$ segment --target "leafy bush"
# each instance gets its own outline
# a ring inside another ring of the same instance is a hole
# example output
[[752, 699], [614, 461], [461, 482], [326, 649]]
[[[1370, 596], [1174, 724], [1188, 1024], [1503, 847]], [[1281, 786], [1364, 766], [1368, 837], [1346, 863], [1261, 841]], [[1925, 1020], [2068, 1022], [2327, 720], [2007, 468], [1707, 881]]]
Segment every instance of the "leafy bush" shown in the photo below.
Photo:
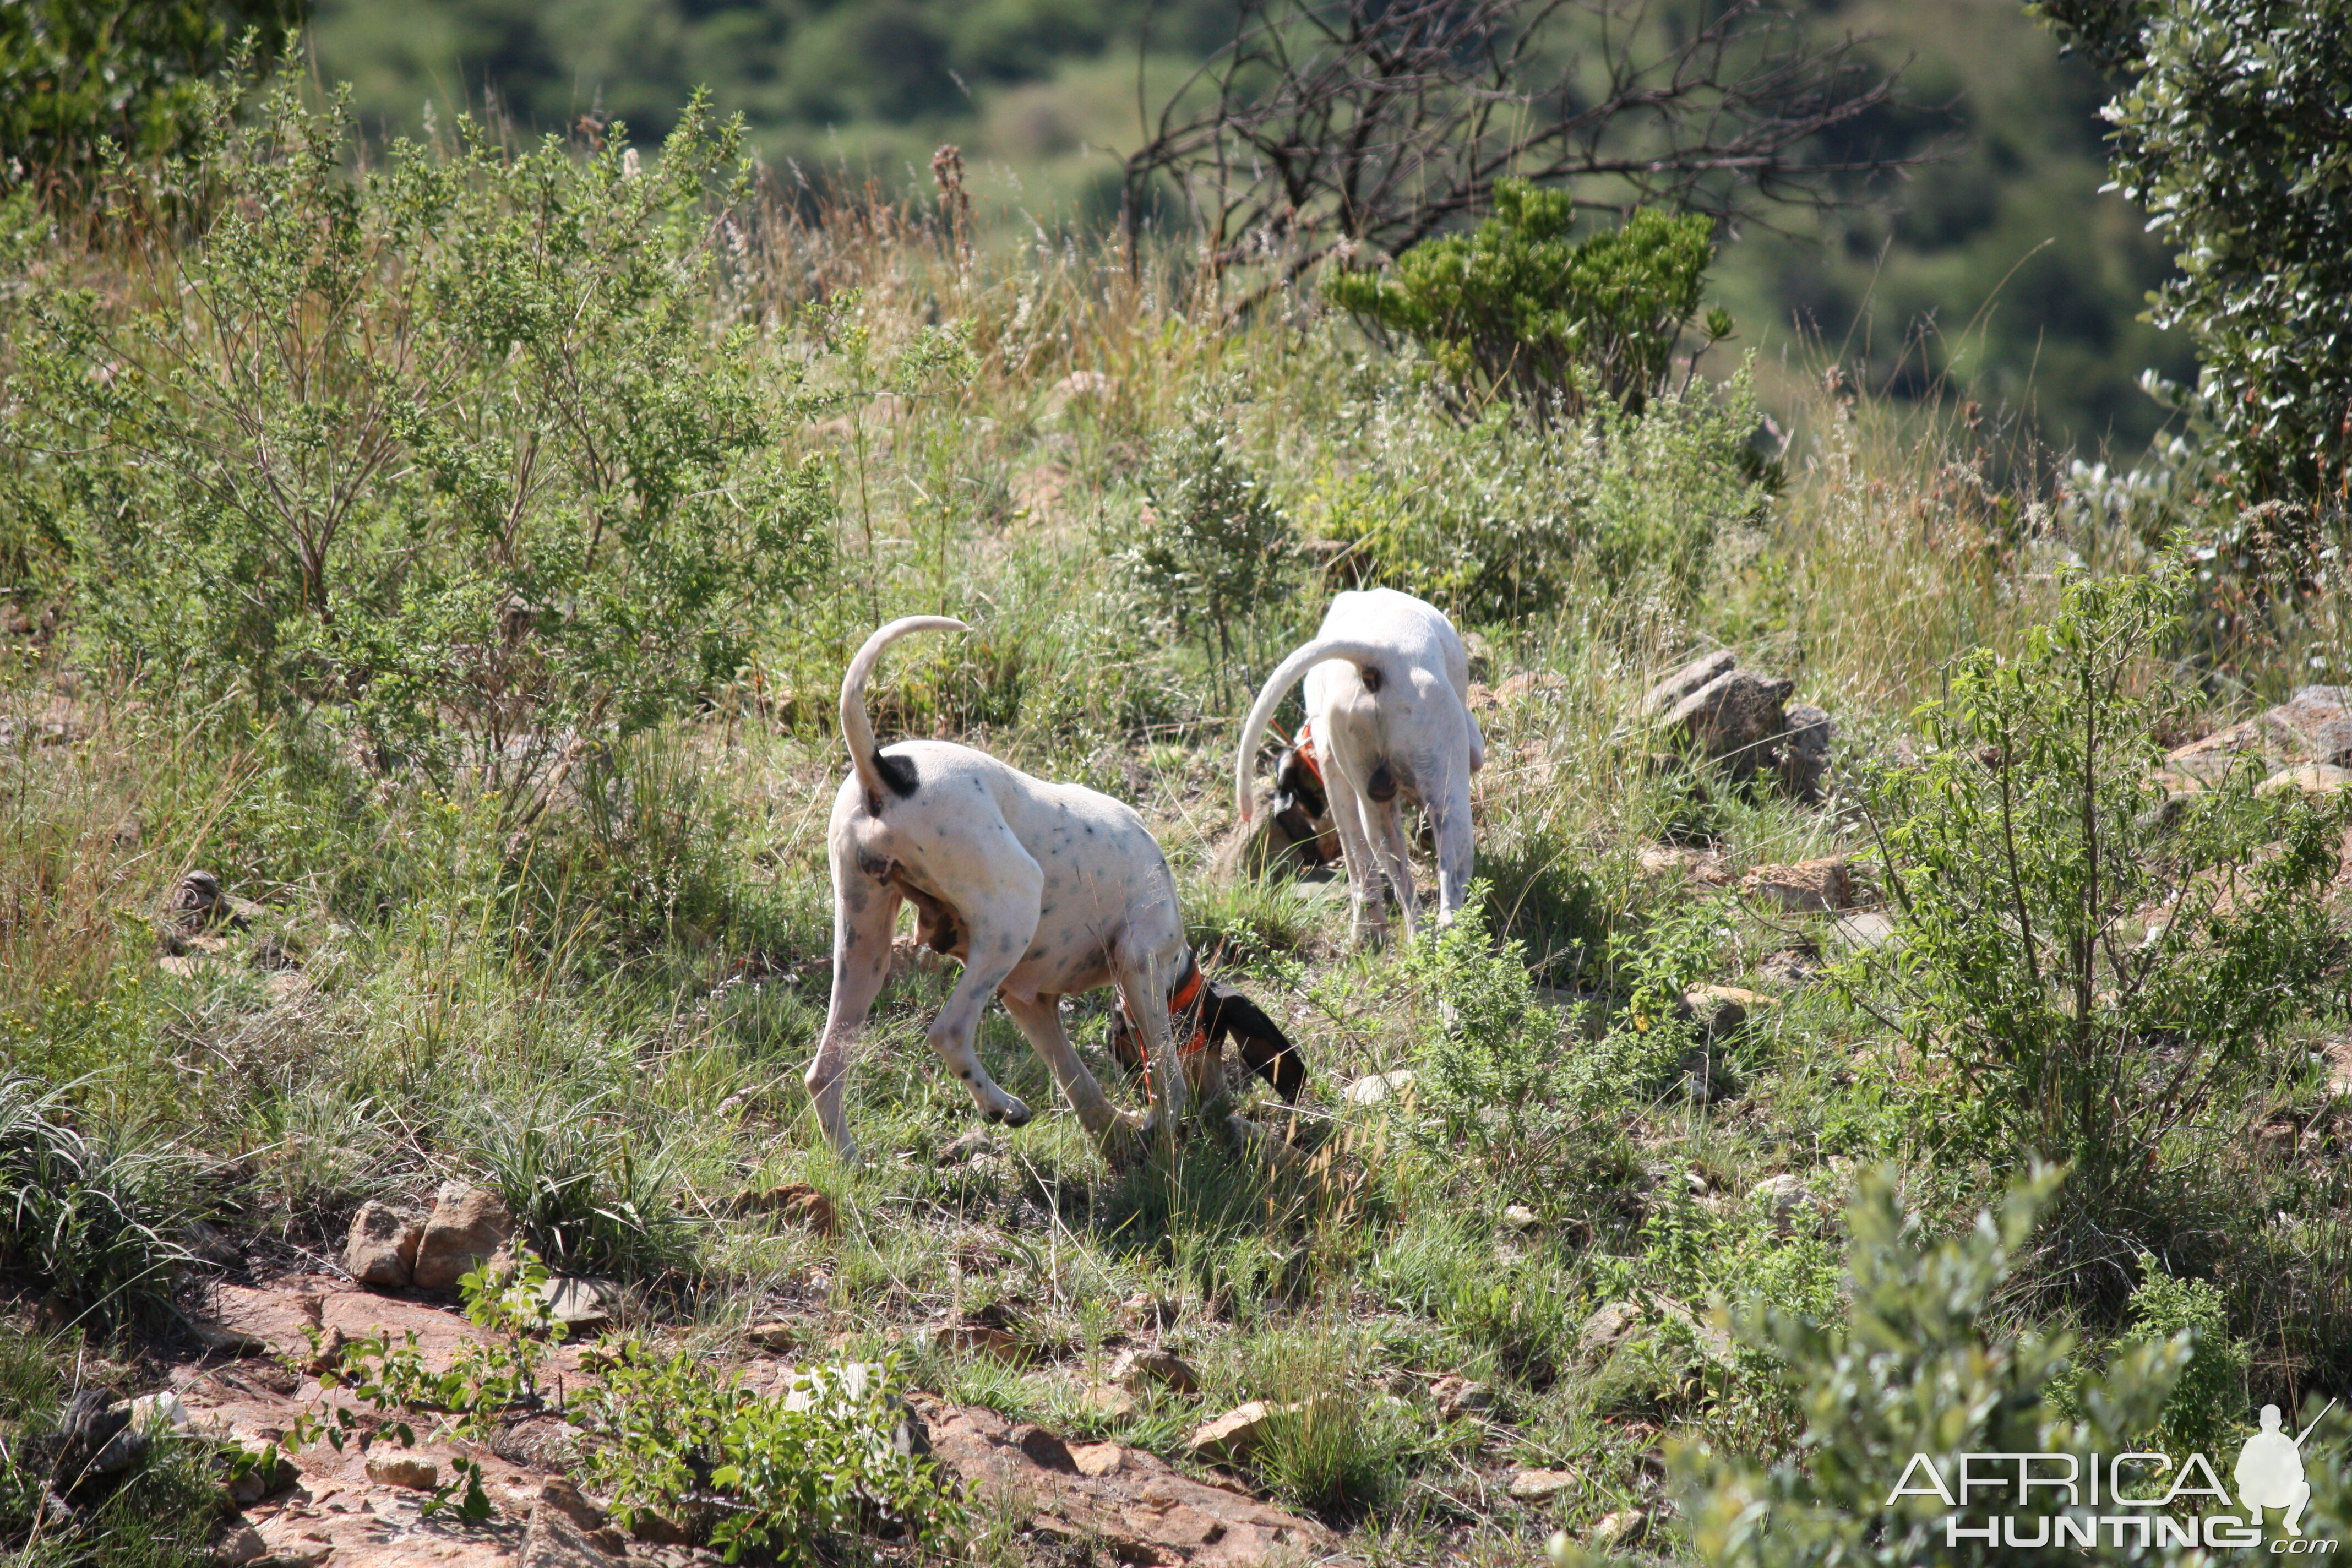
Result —
[[2224, 1293], [2210, 1281], [2172, 1278], [2150, 1256], [2141, 1255], [2139, 1265], [2143, 1278], [2128, 1301], [2133, 1326], [2124, 1343], [2187, 1342], [2190, 1352], [2158, 1415], [2156, 1430], [2159, 1447], [2168, 1452], [2215, 1452], [2243, 1433], [2243, 1415], [2247, 1407], [2248, 1347], [2231, 1333]]
[[589, 1474], [614, 1495], [614, 1515], [627, 1526], [652, 1513], [695, 1529], [733, 1561], [748, 1551], [792, 1568], [831, 1562], [833, 1546], [878, 1523], [917, 1545], [956, 1535], [964, 1525], [961, 1504], [942, 1486], [933, 1461], [912, 1453], [910, 1430], [890, 1363], [853, 1363], [802, 1371], [782, 1396], [763, 1398], [685, 1352], [659, 1359], [630, 1341], [586, 1402], [592, 1427], [606, 1439], [590, 1451]]
[[2336, 329], [2342, 300], [2352, 291], [2352, 167], [2337, 109], [2352, 93], [2352, 41], [2340, 8], [2273, 0], [2042, 0], [2032, 7], [2126, 85], [2108, 105], [2116, 183], [2176, 246], [2179, 272], [2153, 295], [2155, 324], [2189, 330], [2200, 359], [2200, 389], [2221, 428], [2225, 472], [2245, 500], [2333, 498], [2338, 507], [2352, 451], [2352, 340]]
[[1238, 627], [1245, 637], [1262, 614], [1291, 595], [1298, 553], [1293, 525], [1267, 488], [1234, 450], [1231, 428], [1205, 408], [1196, 407], [1183, 424], [1157, 441], [1143, 486], [1151, 515], [1114, 559], [1119, 574], [1137, 599], [1178, 635], [1197, 639], [1223, 680], [1234, 663], [1234, 634]]
[[[1988, 1213], [1958, 1237], [1928, 1245], [1901, 1207], [1892, 1171], [1865, 1174], [1847, 1217], [1853, 1290], [1841, 1321], [1771, 1308], [1742, 1318], [1743, 1335], [1778, 1358], [1806, 1417], [1805, 1434], [1790, 1453], [1769, 1468], [1690, 1444], [1670, 1456], [1702, 1561], [1784, 1568], [1801, 1564], [2015, 1564], [2081, 1561], [2076, 1551], [1944, 1541], [1942, 1502], [1929, 1495], [1893, 1497], [1916, 1453], [1944, 1462], [1958, 1453], [2116, 1452], [2150, 1432], [2192, 1352], [2189, 1334], [2133, 1343], [2083, 1385], [2079, 1425], [2055, 1415], [2049, 1395], [2069, 1371], [2067, 1337], [2008, 1331], [1995, 1307], [1997, 1292], [2057, 1181], [2047, 1173], [2011, 1186], [1998, 1219]], [[2036, 1488], [2030, 1504], [2013, 1509], [2024, 1534], [2060, 1494]]]
[[[1579, 206], [1570, 192], [1506, 180], [1495, 188], [1495, 215], [1472, 232], [1426, 240], [1400, 255], [1388, 273], [1336, 271], [1324, 279], [1328, 300], [1423, 343], [1445, 373], [1469, 395], [1507, 391], [1543, 410], [1576, 416], [1595, 391], [1637, 413], [1650, 395], [1664, 389], [1673, 348], [1698, 306], [1713, 256], [1708, 216], [1636, 209], [1619, 228], [1572, 239]], [[1706, 322], [1709, 341], [1729, 335], [1732, 322], [1718, 307]]]
[[1745, 461], [1748, 437], [1761, 419], [1745, 371], [1720, 389], [1695, 384], [1654, 398], [1639, 419], [1604, 401], [1580, 424], [1536, 426], [1497, 405], [1466, 426], [1433, 409], [1426, 395], [1383, 387], [1358, 417], [1357, 462], [1330, 489], [1327, 531], [1356, 546], [1346, 563], [1360, 578], [1412, 591], [1469, 625], [1517, 624], [1598, 595], [1655, 593], [1678, 606], [1693, 603], [1713, 563], [1718, 540], [1760, 518], [1765, 494]]
[[525, 817], [534, 814], [591, 741], [641, 726], [735, 674], [754, 624], [823, 558], [833, 499], [822, 467], [784, 461], [775, 446], [791, 393], [761, 374], [747, 327], [714, 334], [709, 320], [729, 201], [742, 192], [738, 135], [695, 105], [656, 162], [643, 168], [614, 142], [587, 158], [554, 141], [515, 153], [467, 121], [444, 153], [404, 142], [352, 175], [344, 116], [308, 109], [291, 79], [270, 87], [251, 125], [233, 120], [230, 90], [213, 92], [195, 153], [140, 192], [152, 201], [181, 186], [207, 195], [195, 234], [142, 255], [107, 295], [68, 286], [76, 269], [45, 268], [5, 320], [18, 387], [0, 437], [26, 463], [16, 500], [32, 525], [66, 541], [84, 630], [107, 658], [185, 696], [240, 695], [264, 716], [340, 725], [376, 770], [407, 763], [445, 783], [465, 768]]
[[2156, 742], [2181, 699], [2148, 665], [2169, 628], [2182, 574], [2067, 583], [2059, 613], [2012, 658], [1980, 650], [1958, 662], [1948, 698], [1924, 714], [1933, 749], [1922, 767], [1884, 774], [1876, 790], [1900, 942], [1862, 956], [1847, 972], [1849, 993], [1900, 1029], [1921, 1064], [1951, 1063], [1915, 1078], [1911, 1110], [1930, 1146], [1971, 1148], [2014, 1167], [2034, 1154], [2070, 1161], [2082, 1200], [2107, 1211], [2143, 1192], [2170, 1138], [2211, 1118], [2259, 1070], [2281, 1028], [2332, 1000], [2327, 971], [2338, 949], [2320, 895], [2335, 873], [2343, 808], [2256, 798], [2244, 771], [2168, 805]]
[[0, 191], [26, 184], [59, 205], [87, 195], [112, 153], [142, 163], [173, 153], [203, 130], [207, 111], [201, 80], [232, 63], [236, 48], [249, 28], [269, 36], [298, 21], [307, 7], [302, 0], [148, 0], [126, 6], [119, 0], [29, 0], [0, 8]]
[[[1416, 1097], [1434, 1116], [1446, 1145], [1466, 1142], [1525, 1174], [1535, 1162], [1569, 1158], [1596, 1114], [1660, 1087], [1695, 1039], [1674, 1005], [1688, 978], [1689, 953], [1671, 942], [1621, 937], [1612, 946], [1616, 961], [1634, 984], [1626, 1005], [1598, 1041], [1565, 1049], [1562, 1037], [1579, 1021], [1535, 997], [1524, 951], [1516, 942], [1495, 948], [1486, 931], [1484, 883], [1452, 924], [1404, 952], [1403, 970], [1425, 995], [1446, 1009], [1446, 1023], [1424, 1040], [1417, 1061]], [[1708, 910], [1697, 926], [1712, 933], [1714, 915]], [[1581, 1007], [1607, 1005], [1597, 997]]]
[[173, 1237], [187, 1216], [190, 1162], [170, 1150], [93, 1139], [72, 1126], [65, 1091], [23, 1075], [0, 1075], [0, 1268], [25, 1273], [63, 1300], [82, 1322], [105, 1330], [153, 1320], [168, 1309], [174, 1272], [193, 1258]]

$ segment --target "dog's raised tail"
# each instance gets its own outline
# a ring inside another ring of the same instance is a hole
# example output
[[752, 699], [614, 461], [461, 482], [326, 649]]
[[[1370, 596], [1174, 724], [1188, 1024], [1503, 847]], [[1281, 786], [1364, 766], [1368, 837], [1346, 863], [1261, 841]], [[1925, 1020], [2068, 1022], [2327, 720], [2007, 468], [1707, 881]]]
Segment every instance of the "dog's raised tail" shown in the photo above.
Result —
[[[1316, 665], [1328, 659], [1345, 659], [1357, 664], [1360, 670], [1377, 670], [1384, 652], [1393, 661], [1393, 652], [1357, 639], [1339, 637], [1318, 637], [1300, 647], [1283, 660], [1266, 680], [1243, 725], [1236, 762], [1235, 777], [1237, 809], [1241, 821], [1247, 824], [1254, 816], [1253, 776], [1256, 751], [1276, 710], [1290, 689]], [[1378, 676], [1367, 680], [1377, 689]]]
[[873, 668], [887, 647], [903, 637], [920, 631], [970, 631], [967, 624], [946, 616], [920, 616], [899, 618], [875, 630], [851, 659], [844, 678], [839, 711], [841, 730], [854, 769], [877, 810], [883, 799], [912, 794], [916, 783], [902, 763], [894, 769], [891, 759], [882, 758], [864, 704], [865, 691]]

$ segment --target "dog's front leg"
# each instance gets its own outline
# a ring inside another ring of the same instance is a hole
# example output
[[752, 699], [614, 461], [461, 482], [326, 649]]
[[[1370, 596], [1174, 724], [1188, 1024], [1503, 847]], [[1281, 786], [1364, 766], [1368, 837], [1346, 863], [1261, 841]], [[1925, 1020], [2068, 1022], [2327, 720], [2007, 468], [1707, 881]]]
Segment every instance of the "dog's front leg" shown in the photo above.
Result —
[[1165, 1152], [1172, 1155], [1177, 1131], [1191, 1110], [1190, 1087], [1170, 1025], [1169, 982], [1176, 966], [1173, 953], [1139, 951], [1123, 940], [1113, 958], [1114, 979], [1129, 1015], [1140, 1035], [1154, 1107], [1141, 1128], [1147, 1147], [1156, 1136]]
[[1126, 1163], [1128, 1152], [1121, 1144], [1122, 1136], [1131, 1135], [1131, 1126], [1121, 1119], [1068, 1040], [1060, 1015], [1058, 996], [1043, 995], [1024, 1000], [1008, 992], [1002, 995], [1007, 1010], [1045, 1064], [1086, 1130], [1114, 1164]]
[[836, 849], [833, 866], [835, 913], [832, 986], [824, 1032], [803, 1078], [824, 1136], [839, 1159], [853, 1165], [860, 1159], [856, 1144], [848, 1129], [841, 1102], [856, 1039], [888, 976], [894, 927], [901, 899], [893, 889], [859, 871], [852, 861], [856, 850]]
[[965, 967], [944, 1009], [927, 1032], [929, 1041], [947, 1066], [964, 1082], [983, 1119], [1019, 1127], [1031, 1120], [1030, 1107], [995, 1084], [978, 1057], [973, 1043], [981, 1016], [990, 1000], [1023, 958], [1036, 931], [1043, 883], [1043, 872], [1007, 831], [996, 846], [990, 888], [963, 899], [959, 909], [970, 934]]

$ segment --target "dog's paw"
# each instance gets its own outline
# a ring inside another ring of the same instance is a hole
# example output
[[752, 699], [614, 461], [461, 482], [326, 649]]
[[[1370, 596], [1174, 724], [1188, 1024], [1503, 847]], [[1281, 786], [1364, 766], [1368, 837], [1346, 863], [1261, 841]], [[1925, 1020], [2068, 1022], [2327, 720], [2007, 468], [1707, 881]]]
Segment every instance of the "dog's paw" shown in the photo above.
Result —
[[999, 1090], [988, 1095], [976, 1095], [980, 1114], [986, 1122], [1017, 1128], [1027, 1124], [1033, 1114], [1029, 1107], [1019, 1098]]
[[1031, 1121], [1033, 1113], [1029, 1107], [1017, 1097], [1006, 1095], [1002, 1119], [1005, 1125], [1015, 1128], [1024, 1126]]

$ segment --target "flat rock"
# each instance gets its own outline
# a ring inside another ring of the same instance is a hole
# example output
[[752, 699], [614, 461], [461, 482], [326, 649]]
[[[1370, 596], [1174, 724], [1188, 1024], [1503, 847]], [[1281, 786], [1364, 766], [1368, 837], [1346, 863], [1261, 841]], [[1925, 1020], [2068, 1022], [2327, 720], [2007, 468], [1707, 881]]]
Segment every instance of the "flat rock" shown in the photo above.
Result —
[[490, 1258], [507, 1241], [512, 1230], [512, 1219], [502, 1199], [488, 1190], [457, 1183], [442, 1184], [421, 1236], [413, 1272], [413, 1285], [426, 1289], [455, 1289], [462, 1277]]
[[755, 1348], [773, 1352], [786, 1352], [797, 1347], [801, 1340], [800, 1332], [792, 1322], [782, 1320], [772, 1320], [751, 1325], [747, 1331], [746, 1338]]
[[1835, 912], [1854, 907], [1855, 886], [1849, 859], [1843, 856], [1832, 856], [1794, 863], [1755, 867], [1741, 879], [1741, 891], [1747, 896], [1788, 912]]
[[1088, 1384], [1080, 1398], [1081, 1406], [1091, 1415], [1103, 1420], [1121, 1420], [1134, 1415], [1139, 1407], [1134, 1395], [1127, 1390], [1111, 1384], [1098, 1382]]
[[1488, 1414], [1495, 1408], [1495, 1392], [1487, 1385], [1455, 1374], [1439, 1378], [1430, 1390], [1442, 1417], [1452, 1419]]
[[2266, 774], [2307, 763], [2352, 768], [2352, 687], [2309, 686], [2297, 690], [2285, 703], [2168, 753], [2168, 768], [2210, 783], [2221, 779], [2232, 766], [2252, 763]]
[[1665, 712], [1690, 695], [1737, 668], [1737, 657], [1729, 650], [1719, 650], [1700, 656], [1654, 684], [1640, 700], [1640, 711], [1646, 715]]
[[1727, 858], [1719, 851], [1684, 846], [1651, 844], [1643, 846], [1637, 853], [1637, 868], [1645, 878], [1662, 879], [1678, 876], [1704, 886], [1727, 886], [1734, 879]]
[[425, 1226], [424, 1217], [383, 1203], [372, 1201], [363, 1204], [354, 1215], [344, 1249], [343, 1268], [357, 1283], [401, 1289], [411, 1284]]
[[1578, 1347], [1580, 1355], [1596, 1364], [1640, 1329], [1646, 1318], [1637, 1302], [1620, 1300], [1603, 1305], [1588, 1317], [1580, 1333]]
[[1679, 729], [1713, 761], [1736, 778], [1747, 778], [1777, 763], [1778, 745], [1787, 729], [1784, 704], [1795, 687], [1791, 680], [1734, 668], [1724, 671], [1676, 701], [1665, 715], [1665, 724]]
[[409, 1453], [379, 1449], [368, 1456], [364, 1470], [369, 1479], [380, 1485], [431, 1492], [439, 1485], [439, 1468], [433, 1460]]
[[1639, 1509], [1606, 1513], [1591, 1526], [1587, 1535], [1588, 1544], [1595, 1551], [1608, 1552], [1634, 1544], [1642, 1538], [1648, 1522], [1647, 1514]]
[[1261, 1502], [1238, 1489], [1192, 1479], [1146, 1451], [1109, 1444], [1082, 1445], [1068, 1451], [1073, 1468], [1066, 1471], [1038, 1465], [1014, 1439], [1015, 1426], [992, 1411], [945, 1405], [918, 1394], [939, 1459], [971, 1489], [1000, 1500], [1041, 1537], [1102, 1542], [1106, 1556], [1124, 1563], [1211, 1568], [1317, 1560], [1332, 1548], [1328, 1532], [1313, 1521]]
[[577, 1277], [558, 1276], [550, 1278], [540, 1289], [540, 1297], [548, 1308], [551, 1319], [578, 1331], [602, 1328], [611, 1321], [610, 1303], [614, 1288], [610, 1282]]
[[1895, 940], [1896, 929], [1892, 917], [1883, 912], [1873, 910], [1840, 914], [1831, 926], [1832, 935], [1839, 948], [1848, 952], [1874, 949], [1887, 945]]
[[210, 1286], [189, 1318], [190, 1327], [207, 1348], [237, 1355], [271, 1354], [292, 1356], [309, 1354], [309, 1331], [320, 1325], [321, 1294], [313, 1290], [263, 1290], [223, 1282]]
[[1111, 1383], [1132, 1391], [1143, 1386], [1157, 1386], [1183, 1396], [1198, 1393], [1200, 1383], [1197, 1373], [1183, 1359], [1166, 1350], [1128, 1350], [1120, 1352], [1111, 1363], [1108, 1375]]
[[2352, 787], [2352, 770], [2329, 763], [2305, 763], [2278, 771], [2263, 780], [2255, 789], [2256, 795], [2268, 796], [2290, 793], [2322, 795]]
[[1507, 1487], [1508, 1496], [1522, 1502], [1542, 1502], [1550, 1500], [1574, 1489], [1579, 1483], [1579, 1478], [1574, 1471], [1545, 1468], [1520, 1468], [1512, 1475]]
[[562, 1512], [542, 1501], [532, 1512], [519, 1552], [515, 1568], [621, 1568], [626, 1562], [625, 1542], [614, 1536], [609, 1545]]
[[1279, 1416], [1296, 1412], [1297, 1405], [1278, 1405], [1264, 1401], [1250, 1401], [1198, 1426], [1185, 1440], [1188, 1451], [1200, 1458], [1226, 1462], [1245, 1459], [1267, 1438]]
[[1416, 1080], [1412, 1069], [1398, 1069], [1355, 1079], [1344, 1090], [1344, 1098], [1349, 1103], [1362, 1106], [1380, 1104], [1402, 1095]]

